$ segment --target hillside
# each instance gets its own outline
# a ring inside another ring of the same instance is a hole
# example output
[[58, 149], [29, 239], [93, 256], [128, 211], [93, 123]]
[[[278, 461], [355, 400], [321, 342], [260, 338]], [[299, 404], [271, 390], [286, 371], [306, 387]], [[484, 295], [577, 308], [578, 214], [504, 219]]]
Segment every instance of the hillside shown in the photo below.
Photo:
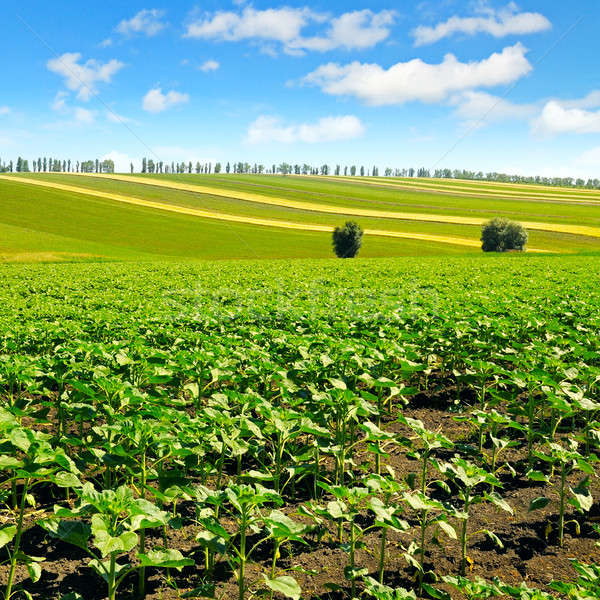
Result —
[[0, 255], [5, 260], [59, 260], [185, 258], [189, 259], [331, 257], [330, 230], [347, 219], [357, 220], [366, 231], [361, 257], [437, 255], [478, 252], [481, 223], [497, 214], [523, 222], [529, 230], [528, 250], [536, 252], [593, 252], [600, 249], [600, 193], [595, 191], [466, 181], [423, 179], [225, 175], [120, 175], [22, 174], [0, 176], [0, 199], [3, 209], [0, 219]]

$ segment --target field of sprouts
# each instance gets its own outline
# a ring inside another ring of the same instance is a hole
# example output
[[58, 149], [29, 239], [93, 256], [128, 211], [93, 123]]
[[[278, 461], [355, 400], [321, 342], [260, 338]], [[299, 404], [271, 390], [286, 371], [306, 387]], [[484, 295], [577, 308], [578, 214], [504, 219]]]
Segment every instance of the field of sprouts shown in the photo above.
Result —
[[515, 256], [467, 258], [185, 263], [2, 265], [0, 299], [0, 596], [7, 600], [173, 600], [179, 598], [345, 600], [457, 599], [588, 600], [600, 598], [600, 514], [597, 455], [600, 451], [600, 258]]

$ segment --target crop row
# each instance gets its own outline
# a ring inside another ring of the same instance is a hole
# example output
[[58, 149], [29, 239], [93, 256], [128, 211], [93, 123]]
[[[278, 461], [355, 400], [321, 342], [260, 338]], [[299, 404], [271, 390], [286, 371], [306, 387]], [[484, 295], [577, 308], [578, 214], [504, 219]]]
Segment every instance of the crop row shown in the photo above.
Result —
[[[13, 306], [1, 316], [1, 359], [0, 464], [4, 510], [0, 539], [7, 560], [5, 598], [28, 593], [25, 575], [34, 581], [43, 578], [44, 558], [25, 553], [22, 542], [36, 523], [51, 538], [77, 547], [103, 581], [107, 598], [145, 595], [149, 574], [161, 569], [168, 585], [182, 585], [175, 572], [183, 569], [187, 597], [235, 594], [223, 574], [233, 578], [239, 600], [253, 596], [315, 597], [311, 582], [317, 571], [299, 563], [298, 556], [327, 547], [339, 548], [345, 558], [344, 581], [327, 581], [324, 589], [340, 598], [446, 598], [454, 587], [467, 598], [506, 597], [523, 598], [598, 597], [597, 565], [575, 560], [572, 580], [556, 581], [544, 590], [521, 583], [468, 577], [473, 567], [472, 548], [486, 538], [496, 548], [507, 544], [504, 535], [479, 525], [477, 511], [484, 505], [518, 520], [538, 511], [549, 519], [545, 537], [560, 551], [568, 536], [593, 535], [600, 421], [597, 303], [585, 273], [574, 267], [554, 285], [539, 274], [541, 262], [517, 263], [504, 277], [512, 297], [497, 297], [494, 273], [463, 263], [465, 289], [444, 290], [435, 268], [415, 282], [402, 272], [409, 291], [389, 291], [390, 274], [364, 280], [360, 270], [301, 283], [298, 273], [279, 273], [279, 285], [260, 286], [264, 272], [252, 273], [245, 294], [209, 282], [214, 275], [188, 266], [175, 276], [171, 266], [144, 266], [147, 284], [139, 290], [139, 277], [122, 267], [76, 268], [57, 285], [56, 270], [12, 273]], [[419, 407], [442, 408], [459, 428], [446, 431], [413, 416]], [[440, 572], [431, 561], [436, 543], [458, 549], [455, 572]], [[525, 507], [512, 505], [505, 491], [524, 488], [535, 492]], [[401, 586], [388, 565], [399, 552], [409, 577]], [[187, 552], [172, 543], [177, 530], [194, 541]], [[528, 268], [533, 284], [518, 294]], [[224, 278], [248, 276], [231, 266]], [[551, 294], [568, 282], [561, 297]], [[194, 274], [204, 285], [189, 284]]]

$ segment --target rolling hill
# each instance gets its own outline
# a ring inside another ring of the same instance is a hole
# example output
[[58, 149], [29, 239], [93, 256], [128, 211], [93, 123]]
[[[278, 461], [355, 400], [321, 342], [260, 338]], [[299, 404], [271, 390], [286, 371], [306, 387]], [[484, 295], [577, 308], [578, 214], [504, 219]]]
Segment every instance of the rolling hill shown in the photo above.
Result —
[[0, 258], [13, 260], [182, 259], [331, 257], [330, 230], [348, 219], [357, 220], [366, 231], [361, 256], [436, 255], [479, 252], [480, 223], [498, 215], [521, 221], [529, 229], [529, 251], [571, 253], [600, 251], [600, 193], [594, 191], [452, 180], [343, 177], [311, 177], [252, 175], [137, 175], [19, 174], [0, 175]]

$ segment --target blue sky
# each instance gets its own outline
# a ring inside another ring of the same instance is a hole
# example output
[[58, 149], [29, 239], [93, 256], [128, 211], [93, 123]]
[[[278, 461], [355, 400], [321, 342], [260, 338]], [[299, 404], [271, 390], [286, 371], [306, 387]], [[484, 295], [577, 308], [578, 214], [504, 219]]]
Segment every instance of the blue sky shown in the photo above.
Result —
[[0, 47], [5, 58], [0, 96], [0, 158], [51, 156], [77, 160], [111, 156], [123, 168], [145, 155], [160, 160], [241, 161], [265, 163], [297, 162], [400, 167], [442, 167], [548, 175], [600, 176], [600, 74], [598, 70], [600, 3], [592, 0], [566, 2], [427, 1], [419, 2], [251, 2], [155, 3], [108, 0], [92, 6], [73, 2], [24, 4], [16, 9], [5, 7], [0, 28]]

